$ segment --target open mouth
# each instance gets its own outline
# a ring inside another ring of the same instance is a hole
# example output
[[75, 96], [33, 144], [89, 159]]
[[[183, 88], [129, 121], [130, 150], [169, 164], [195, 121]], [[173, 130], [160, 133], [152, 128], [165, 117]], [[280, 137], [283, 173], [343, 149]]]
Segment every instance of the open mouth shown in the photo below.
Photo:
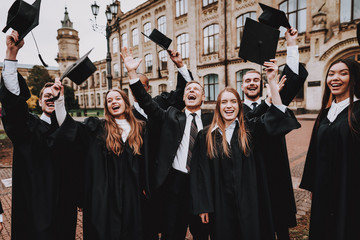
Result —
[[192, 94], [189, 94], [188, 96], [188, 100], [196, 100], [196, 95]]
[[252, 87], [248, 88], [248, 90], [253, 91], [257, 90], [257, 87]]
[[228, 114], [233, 114], [234, 112], [234, 110], [225, 110], [225, 113]]
[[114, 106], [112, 106], [113, 111], [114, 110], [116, 110], [120, 109], [120, 106], [116, 105]]
[[54, 105], [55, 107], [54, 102], [47, 102], [46, 106], [47, 105], [49, 107], [54, 107]]

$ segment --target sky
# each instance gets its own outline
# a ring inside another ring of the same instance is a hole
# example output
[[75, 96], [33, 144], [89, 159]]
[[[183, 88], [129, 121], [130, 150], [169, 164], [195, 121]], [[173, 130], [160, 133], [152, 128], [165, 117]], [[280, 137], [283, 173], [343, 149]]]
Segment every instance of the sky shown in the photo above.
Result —
[[[92, 47], [94, 49], [89, 56], [90, 60], [95, 61], [101, 60], [106, 58], [106, 36], [98, 32], [93, 31], [91, 20], [95, 20], [91, 10], [91, 6], [94, 2], [94, 0], [42, 0], [41, 3], [39, 25], [32, 31], [36, 39], [42, 57], [48, 65], [57, 67], [58, 65], [55, 59], [58, 52], [57, 37], [57, 31], [61, 26], [61, 22], [64, 17], [65, 6], [67, 6], [70, 19], [73, 23], [73, 28], [79, 32], [80, 44], [79, 42], [80, 56], [85, 55]], [[25, 38], [25, 44], [18, 54], [18, 60], [19, 64], [27, 64], [42, 65], [37, 56], [36, 46], [30, 32]], [[7, 35], [1, 31], [6, 26], [8, 11], [15, 0], [1, 0], [0, 17], [0, 63], [5, 58], [6, 48], [5, 41]], [[97, 17], [97, 24], [104, 26], [106, 25], [105, 9], [106, 5], [112, 3], [112, 0], [96, 0], [96, 2], [100, 7], [99, 13]], [[145, 2], [147, 0], [120, 0], [121, 4], [121, 11], [126, 12]], [[25, 0], [27, 3], [31, 4], [36, 0]], [[7, 34], [11, 34], [11, 29], [9, 29]]]

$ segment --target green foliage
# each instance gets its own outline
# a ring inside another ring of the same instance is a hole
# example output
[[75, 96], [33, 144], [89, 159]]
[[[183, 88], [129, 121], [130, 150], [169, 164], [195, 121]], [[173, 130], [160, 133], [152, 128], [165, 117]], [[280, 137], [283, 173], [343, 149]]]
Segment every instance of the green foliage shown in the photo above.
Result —
[[64, 90], [65, 104], [67, 110], [79, 109], [80, 108], [78, 103], [75, 98], [74, 89], [68, 86], [64, 86]]
[[28, 85], [31, 90], [32, 94], [36, 96], [39, 96], [40, 92], [43, 87], [45, 83], [54, 81], [54, 79], [52, 79], [47, 70], [42, 66], [35, 65], [32, 69], [28, 78], [27, 79]]

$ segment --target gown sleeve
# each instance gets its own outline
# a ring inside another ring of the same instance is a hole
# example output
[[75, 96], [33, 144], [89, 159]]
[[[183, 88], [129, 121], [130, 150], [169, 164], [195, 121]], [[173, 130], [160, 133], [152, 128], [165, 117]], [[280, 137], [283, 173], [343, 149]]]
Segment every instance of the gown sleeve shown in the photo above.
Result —
[[191, 161], [190, 172], [190, 178], [191, 192], [193, 208], [193, 214], [197, 215], [201, 213], [207, 213], [214, 212], [212, 188], [210, 167], [208, 158], [206, 152], [206, 131], [202, 130], [198, 134], [194, 147], [194, 151], [193, 156]]

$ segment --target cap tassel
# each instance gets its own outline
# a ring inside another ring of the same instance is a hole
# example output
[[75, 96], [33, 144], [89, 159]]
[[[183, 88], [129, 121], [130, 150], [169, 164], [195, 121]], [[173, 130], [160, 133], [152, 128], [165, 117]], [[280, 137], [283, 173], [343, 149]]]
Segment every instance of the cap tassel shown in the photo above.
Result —
[[39, 49], [35, 38], [32, 32], [31, 30], [31, 33], [34, 40], [37, 50], [39, 58], [42, 64], [46, 69], [48, 66], [44, 61], [39, 51]]

